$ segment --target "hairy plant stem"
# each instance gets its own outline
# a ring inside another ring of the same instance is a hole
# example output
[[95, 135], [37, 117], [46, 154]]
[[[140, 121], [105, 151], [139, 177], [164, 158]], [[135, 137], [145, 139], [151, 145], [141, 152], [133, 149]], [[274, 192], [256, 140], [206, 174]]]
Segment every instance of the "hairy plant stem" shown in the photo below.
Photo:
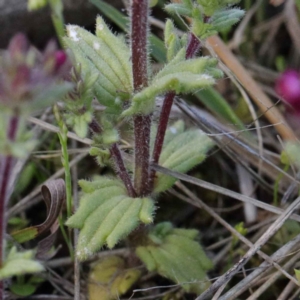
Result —
[[[132, 0], [131, 9], [131, 42], [132, 64], [134, 89], [136, 93], [148, 85], [148, 53], [147, 49], [148, 31], [148, 0]], [[151, 115], [138, 115], [134, 117], [135, 152], [134, 186], [138, 196], [146, 196], [150, 191], [149, 178], [150, 170], [149, 166], [150, 154], [150, 139], [151, 119]]]
[[[0, 232], [0, 269], [3, 265], [5, 253], [5, 242], [6, 220], [5, 215], [10, 193], [9, 190], [9, 186], [11, 178], [11, 175], [14, 164], [14, 159], [12, 155], [1, 156], [0, 167], [0, 227], [1, 225]], [[13, 142], [16, 138], [19, 122], [19, 118], [16, 114], [10, 118], [8, 126], [7, 135], [7, 141]], [[0, 300], [4, 299], [4, 288], [3, 281], [0, 281]]]
[[[154, 147], [152, 157], [152, 162], [156, 164], [160, 161], [159, 160], [163, 146], [164, 140], [165, 135], [171, 110], [174, 100], [175, 96], [176, 96], [175, 92], [171, 91], [166, 94], [163, 103], [160, 116]], [[187, 47], [186, 52], [186, 59], [192, 58], [197, 54], [201, 47], [201, 44], [198, 38], [192, 33], [190, 33]], [[152, 191], [156, 172], [152, 168], [150, 175], [150, 189]]]
[[134, 197], [138, 196], [137, 195], [125, 166], [123, 160], [120, 149], [119, 148], [117, 144], [116, 143], [112, 145], [110, 149], [110, 152], [113, 158], [117, 168], [117, 173], [118, 175], [124, 183], [129, 195], [129, 196]]
[[[116, 172], [117, 174], [123, 182], [127, 190], [129, 196], [132, 197], [136, 197], [136, 192], [131, 181], [131, 179], [128, 173], [123, 160], [121, 152], [116, 142], [110, 148], [110, 153], [114, 161], [116, 169], [117, 169]], [[101, 134], [102, 130], [102, 129], [99, 123], [94, 119], [93, 119], [89, 125], [90, 130], [97, 134]]]

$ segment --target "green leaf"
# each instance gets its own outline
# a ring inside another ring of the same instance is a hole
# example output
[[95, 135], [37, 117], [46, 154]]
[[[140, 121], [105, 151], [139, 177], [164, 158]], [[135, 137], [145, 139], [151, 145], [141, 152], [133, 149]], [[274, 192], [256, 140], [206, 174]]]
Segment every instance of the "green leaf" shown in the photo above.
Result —
[[166, 53], [164, 43], [158, 37], [153, 34], [150, 34], [149, 39], [151, 51], [151, 55], [159, 62], [164, 61], [166, 61]]
[[244, 16], [245, 12], [243, 10], [236, 8], [232, 8], [234, 9], [227, 9], [219, 11], [215, 13], [214, 14], [211, 19], [211, 23], [213, 26], [215, 30], [220, 32], [229, 28], [233, 25], [240, 21], [240, 19]]
[[47, 0], [28, 0], [28, 2], [27, 7], [29, 11], [34, 11], [44, 8], [47, 4]]
[[[172, 140], [166, 144], [164, 146], [159, 162], [161, 166], [184, 173], [188, 171], [195, 166], [200, 163], [204, 160], [206, 156], [206, 152], [213, 146], [213, 142], [208, 138], [206, 134], [199, 130], [189, 130], [182, 133], [174, 134]], [[159, 173], [156, 178], [154, 187], [154, 191], [158, 193], [166, 190], [172, 186], [176, 181], [176, 179], [172, 177]]]
[[181, 45], [180, 41], [175, 31], [175, 28], [173, 22], [169, 19], [168, 19], [165, 26], [164, 34], [164, 38], [165, 46], [167, 49], [167, 60], [170, 61], [174, 58], [178, 51], [182, 48]]
[[[195, 237], [195, 233], [194, 229], [191, 236], [191, 230], [180, 229], [174, 229], [171, 223], [165, 222], [155, 226], [149, 234], [150, 242], [145, 246], [140, 246], [136, 248], [136, 253], [146, 266], [149, 271], [156, 271], [160, 274], [172, 280], [177, 283], [182, 284], [184, 289], [187, 291], [195, 291], [200, 292], [207, 288], [207, 283], [200, 282], [207, 279], [206, 272], [213, 267], [211, 260], [207, 257], [204, 251], [198, 242], [194, 241]], [[191, 284], [194, 280], [196, 283]]]
[[215, 83], [215, 79], [211, 76], [207, 74], [201, 74], [197, 75], [190, 72], [179, 72], [174, 74], [170, 74], [153, 81], [151, 85], [135, 95], [132, 100], [132, 104], [130, 108], [126, 110], [121, 114], [124, 116], [129, 116], [133, 114], [147, 114], [151, 113], [154, 109], [155, 103], [155, 98], [157, 95], [165, 93], [169, 91], [175, 91], [176, 94], [183, 93], [189, 93], [199, 89], [205, 88]]
[[97, 251], [105, 244], [111, 249], [117, 244], [119, 240], [124, 238], [142, 222], [148, 224], [153, 221], [154, 203], [152, 199], [146, 198], [131, 198], [126, 195], [125, 187], [115, 180], [104, 177], [94, 182], [90, 183], [83, 181], [79, 182], [85, 191], [81, 199], [79, 208], [75, 214], [68, 220], [66, 224], [71, 227], [81, 229], [77, 247], [77, 255], [79, 259], [84, 260]]
[[287, 158], [286, 162], [296, 164], [299, 168], [300, 164], [300, 159], [299, 154], [300, 148], [300, 144], [299, 142], [295, 142], [291, 141], [290, 142], [286, 142], [285, 149], [286, 154]]
[[[218, 62], [215, 58], [210, 58], [212, 57], [205, 56], [198, 58], [190, 59], [188, 60], [178, 61], [179, 59], [177, 55], [170, 63], [165, 66], [162, 70], [157, 73], [153, 80], [154, 81], [158, 81], [164, 77], [165, 76], [175, 74], [180, 70], [180, 72], [189, 72], [196, 75], [205, 74], [203, 73], [207, 74], [206, 70], [210, 68], [217, 67], [216, 66]], [[180, 52], [178, 55], [182, 55]]]
[[165, 6], [165, 10], [170, 14], [179, 15], [188, 16], [186, 17], [191, 17], [192, 15], [192, 8], [189, 7], [182, 3], [170, 3], [172, 4], [168, 4]]
[[7, 257], [2, 268], [0, 270], [0, 280], [14, 276], [16, 276], [24, 274], [42, 272], [44, 269], [40, 262], [33, 260], [34, 258], [34, 251], [17, 252], [17, 248], [13, 247]]
[[300, 270], [294, 269], [295, 275], [299, 283], [300, 283]]
[[9, 287], [11, 291], [15, 294], [19, 296], [26, 297], [32, 295], [36, 290], [37, 288], [38, 287], [32, 284], [27, 283], [23, 284], [14, 283]]
[[35, 227], [27, 227], [29, 228], [22, 229], [18, 231], [12, 233], [11, 236], [19, 243], [23, 243], [27, 241], [29, 241], [37, 237], [38, 235], [38, 229]]
[[71, 25], [67, 26], [68, 38], [64, 39], [65, 43], [72, 51], [75, 57], [77, 63], [81, 64], [82, 72], [85, 76], [92, 74], [98, 74], [98, 77], [94, 86], [97, 98], [104, 105], [109, 107], [120, 106], [121, 103], [115, 103], [116, 98], [118, 98], [119, 93], [131, 94], [133, 88], [132, 85], [132, 75], [130, 59], [130, 52], [128, 47], [121, 38], [114, 35], [109, 29], [102, 18], [98, 17], [97, 19], [96, 36], [77, 26]]
[[208, 87], [208, 88], [197, 91], [195, 94], [198, 99], [213, 113], [234, 125], [239, 129], [245, 129], [245, 126], [237, 116], [228, 103], [224, 97], [211, 87]]
[[101, 0], [88, 0], [97, 7], [106, 17], [114, 22], [118, 27], [124, 31], [126, 31], [126, 30], [128, 26], [128, 19], [125, 15], [121, 13], [115, 8], [109, 4]]

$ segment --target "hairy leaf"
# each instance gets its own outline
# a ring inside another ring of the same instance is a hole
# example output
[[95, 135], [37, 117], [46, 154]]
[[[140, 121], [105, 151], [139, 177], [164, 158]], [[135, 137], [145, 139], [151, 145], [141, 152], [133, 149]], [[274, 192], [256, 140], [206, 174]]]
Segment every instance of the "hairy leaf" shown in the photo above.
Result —
[[215, 77], [219, 78], [223, 74], [220, 70], [215, 68], [217, 64], [217, 60], [212, 58], [206, 57], [185, 60], [185, 50], [181, 49], [176, 55], [152, 80], [151, 84], [133, 97], [131, 107], [123, 112], [123, 115], [126, 116], [138, 113], [145, 114], [151, 113], [154, 109], [155, 99], [157, 95], [162, 94], [169, 91], [173, 91], [178, 94], [181, 93], [190, 93], [200, 89], [205, 88], [215, 83]]
[[212, 26], [213, 24], [214, 29], [218, 31], [222, 31], [227, 29], [238, 22], [243, 17], [245, 13], [244, 11], [240, 9], [235, 8], [233, 9], [228, 9], [217, 12], [212, 16], [211, 21]]
[[182, 93], [187, 93], [210, 86], [215, 83], [215, 79], [211, 76], [207, 74], [194, 74], [190, 72], [176, 72], [178, 73], [171, 74], [164, 76], [157, 80], [154, 80], [151, 85], [140, 92], [133, 97], [132, 102], [132, 106], [128, 109], [123, 112], [123, 116], [126, 116], [139, 113], [142, 114], [147, 114], [151, 113], [154, 109], [155, 102], [155, 98], [157, 95], [165, 93], [169, 91], [175, 91], [177, 94]]
[[98, 250], [105, 244], [110, 248], [114, 247], [120, 239], [124, 238], [142, 222], [148, 224], [153, 221], [154, 203], [152, 199], [146, 198], [131, 198], [126, 195], [126, 190], [123, 184], [114, 179], [104, 177], [92, 182], [80, 181], [80, 185], [82, 186], [84, 193], [81, 199], [79, 208], [75, 214], [66, 222], [68, 226], [81, 229], [77, 249], [77, 256], [82, 260], [86, 259]]
[[[213, 267], [212, 263], [203, 250], [199, 243], [194, 240], [196, 236], [196, 231], [192, 230], [178, 229], [174, 229], [171, 223], [165, 222], [155, 226], [148, 236], [150, 240], [149, 245], [137, 247], [136, 252], [137, 256], [144, 262], [149, 271], [156, 271], [160, 274], [180, 284], [183, 284], [183, 288], [188, 291], [195, 291], [199, 292], [207, 287], [207, 283], [203, 282], [207, 277], [205, 273]], [[195, 281], [195, 284], [190, 283]]]
[[21, 274], [35, 273], [40, 272], [44, 270], [44, 267], [37, 261], [33, 260], [34, 256], [34, 251], [17, 252], [17, 247], [12, 247], [5, 261], [3, 266], [0, 270], [0, 280], [14, 276], [23, 275]]
[[83, 74], [98, 74], [98, 78], [94, 87], [98, 100], [104, 105], [109, 107], [118, 106], [118, 103], [115, 103], [116, 98], [121, 94], [119, 93], [131, 94], [132, 90], [132, 74], [130, 60], [130, 52], [128, 47], [125, 43], [122, 38], [115, 36], [109, 29], [102, 18], [98, 16], [97, 20], [96, 31], [96, 36], [77, 26], [71, 25], [67, 26], [68, 37], [64, 39], [66, 44], [72, 51], [76, 60], [81, 66]]
[[[177, 133], [173, 134], [173, 139], [164, 144], [164, 147], [160, 157], [159, 164], [164, 167], [184, 173], [203, 161], [205, 159], [206, 153], [213, 145], [213, 142], [208, 138], [206, 134], [199, 130], [189, 130], [182, 133]], [[166, 190], [172, 186], [176, 182], [175, 178], [159, 173], [155, 181], [155, 185], [154, 190], [158, 193]]]
[[176, 15], [182, 15], [190, 17], [192, 16], [192, 8], [182, 3], [170, 3], [172, 4], [167, 4], [165, 7], [165, 9], [168, 13]]

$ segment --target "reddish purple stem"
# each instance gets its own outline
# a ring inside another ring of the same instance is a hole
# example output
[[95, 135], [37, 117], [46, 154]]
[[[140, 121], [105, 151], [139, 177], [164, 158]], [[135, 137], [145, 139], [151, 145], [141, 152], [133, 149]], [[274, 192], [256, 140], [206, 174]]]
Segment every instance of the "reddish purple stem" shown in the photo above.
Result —
[[[163, 146], [164, 140], [165, 135], [171, 110], [176, 93], [172, 91], [166, 94], [164, 100], [161, 111], [155, 142], [152, 157], [152, 162], [156, 164], [160, 161], [159, 160]], [[197, 54], [201, 47], [201, 44], [198, 38], [192, 33], [190, 33], [187, 47], [186, 52], [186, 59], [191, 59]], [[150, 177], [150, 189], [152, 191], [156, 172], [155, 170], [151, 170]]]
[[[11, 178], [11, 175], [14, 163], [14, 158], [10, 154], [6, 156], [2, 156], [0, 164], [0, 224], [1, 228], [0, 229], [0, 268], [2, 267], [4, 259], [5, 243], [6, 221], [5, 214], [7, 205], [9, 198], [10, 193], [9, 192], [9, 186]], [[7, 138], [12, 143], [16, 138], [18, 128], [19, 120], [18, 116], [12, 116], [10, 120], [8, 125]], [[3, 281], [0, 281], [0, 300], [4, 299], [4, 290]]]
[[[148, 59], [147, 55], [148, 25], [148, 0], [132, 0], [131, 13], [131, 47], [132, 59], [133, 77], [134, 89], [136, 93], [148, 85]], [[135, 161], [134, 182], [134, 186], [138, 196], [145, 196], [150, 193], [149, 176], [150, 144], [151, 115], [139, 115], [134, 117], [135, 150]]]
[[118, 145], [116, 143], [112, 145], [110, 149], [110, 152], [114, 160], [117, 171], [116, 171], [121, 180], [123, 181], [130, 197], [137, 197], [136, 192], [133, 186], [129, 175], [124, 164], [124, 163], [121, 152], [119, 149]]
[[[136, 192], [132, 184], [131, 179], [128, 173], [123, 160], [121, 152], [116, 142], [110, 147], [110, 152], [115, 164], [117, 174], [123, 182], [127, 190], [129, 196], [132, 197], [136, 197]], [[98, 120], [93, 119], [89, 125], [90, 130], [97, 134], [101, 134], [102, 130], [101, 126], [100, 125], [97, 121]]]

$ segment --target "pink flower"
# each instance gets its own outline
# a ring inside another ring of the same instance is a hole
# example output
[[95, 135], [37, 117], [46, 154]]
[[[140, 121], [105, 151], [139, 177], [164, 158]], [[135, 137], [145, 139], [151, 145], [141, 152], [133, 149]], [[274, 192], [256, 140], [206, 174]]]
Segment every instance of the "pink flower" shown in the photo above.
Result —
[[4, 52], [2, 61], [0, 59], [0, 108], [3, 105], [14, 110], [19, 109], [20, 111], [20, 106], [31, 106], [37, 109], [51, 104], [51, 101], [56, 101], [68, 92], [72, 86], [71, 84], [62, 80], [70, 73], [71, 66], [70, 62], [65, 52], [57, 49], [57, 44], [53, 42], [49, 42], [44, 52], [40, 52], [31, 45], [23, 34], [18, 34], [11, 39], [7, 52]]
[[298, 71], [294, 70], [286, 70], [280, 77], [277, 81], [276, 84], [276, 88], [275, 86], [276, 91], [291, 107], [297, 111], [300, 111], [300, 74]]

